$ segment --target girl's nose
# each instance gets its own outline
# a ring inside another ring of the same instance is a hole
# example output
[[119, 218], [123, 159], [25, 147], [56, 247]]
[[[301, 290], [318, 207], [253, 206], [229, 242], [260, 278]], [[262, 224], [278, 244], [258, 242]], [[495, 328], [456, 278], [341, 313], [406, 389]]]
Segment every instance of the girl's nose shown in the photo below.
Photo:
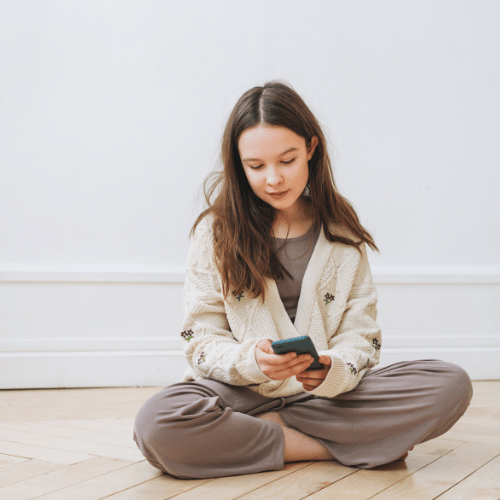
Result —
[[278, 171], [280, 170], [271, 168], [268, 173], [267, 180], [267, 184], [271, 186], [276, 186], [282, 183], [283, 179], [283, 175]]

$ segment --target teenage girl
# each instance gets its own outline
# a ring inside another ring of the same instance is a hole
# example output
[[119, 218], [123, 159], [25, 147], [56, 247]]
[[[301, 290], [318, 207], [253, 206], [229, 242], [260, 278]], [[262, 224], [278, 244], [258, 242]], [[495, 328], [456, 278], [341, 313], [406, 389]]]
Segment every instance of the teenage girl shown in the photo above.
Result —
[[[377, 298], [365, 246], [378, 250], [372, 237], [361, 224], [352, 206], [337, 190], [321, 126], [299, 95], [290, 86], [274, 81], [245, 92], [234, 107], [224, 131], [221, 156], [222, 170], [205, 179], [205, 192], [208, 208], [200, 214], [192, 229], [184, 292], [184, 318], [180, 333], [188, 366], [180, 382], [164, 388], [145, 403], [135, 419], [134, 440], [152, 466], [179, 478], [210, 478], [282, 469], [285, 462], [309, 460], [335, 460], [347, 466], [370, 468], [404, 458], [415, 445], [437, 437], [449, 430], [466, 411], [472, 396], [472, 386], [466, 371], [454, 364], [439, 360], [405, 361], [373, 370], [378, 363], [382, 341], [377, 321]], [[308, 369], [314, 358], [308, 354], [275, 354], [271, 342], [308, 335], [316, 348], [322, 369]]]

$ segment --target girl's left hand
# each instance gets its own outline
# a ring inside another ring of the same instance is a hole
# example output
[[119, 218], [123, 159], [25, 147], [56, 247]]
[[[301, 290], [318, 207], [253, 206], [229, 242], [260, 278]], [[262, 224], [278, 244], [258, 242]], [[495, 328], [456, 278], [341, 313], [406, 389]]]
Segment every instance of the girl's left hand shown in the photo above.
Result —
[[319, 362], [326, 366], [325, 368], [320, 370], [306, 370], [295, 376], [298, 381], [302, 383], [305, 390], [311, 391], [318, 387], [324, 380], [328, 373], [330, 369], [332, 362], [330, 357], [326, 355], [320, 355], [319, 358]]

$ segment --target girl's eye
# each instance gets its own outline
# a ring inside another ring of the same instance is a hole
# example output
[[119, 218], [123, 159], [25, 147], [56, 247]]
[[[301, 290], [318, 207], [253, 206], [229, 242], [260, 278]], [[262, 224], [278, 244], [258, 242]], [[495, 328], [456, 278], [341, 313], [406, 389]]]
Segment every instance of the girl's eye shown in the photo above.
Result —
[[[264, 165], [258, 165], [256, 166], [251, 166], [249, 167], [253, 170], [257, 170], [259, 169]], [[288, 161], [283, 161], [282, 163], [287, 165], [292, 163], [295, 159], [294, 157], [293, 159], [292, 159]]]

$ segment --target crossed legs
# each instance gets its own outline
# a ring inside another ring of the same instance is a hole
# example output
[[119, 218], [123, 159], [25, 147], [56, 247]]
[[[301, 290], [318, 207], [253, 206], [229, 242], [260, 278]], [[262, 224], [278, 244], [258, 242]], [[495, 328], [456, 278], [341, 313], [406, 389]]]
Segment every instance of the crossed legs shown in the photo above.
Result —
[[280, 470], [285, 462], [312, 460], [336, 460], [345, 465], [368, 469], [402, 458], [416, 444], [438, 437], [450, 429], [466, 410], [472, 396], [472, 387], [467, 373], [456, 365], [437, 360], [420, 360], [397, 363], [368, 373], [354, 390], [331, 398], [313, 398], [289, 397], [280, 409], [273, 411], [279, 404], [244, 387], [237, 387], [210, 380], [174, 384], [157, 393], [146, 402], [137, 415], [134, 430], [134, 439], [142, 453], [152, 465], [179, 478], [204, 478], [248, 474], [268, 470]]

